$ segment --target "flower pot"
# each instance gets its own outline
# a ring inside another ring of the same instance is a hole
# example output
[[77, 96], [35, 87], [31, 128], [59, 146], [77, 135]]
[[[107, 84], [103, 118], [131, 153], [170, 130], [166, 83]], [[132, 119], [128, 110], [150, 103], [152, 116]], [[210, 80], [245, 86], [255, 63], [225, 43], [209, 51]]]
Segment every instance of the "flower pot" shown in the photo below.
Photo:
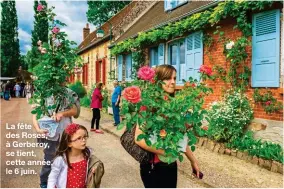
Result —
[[108, 109], [107, 113], [113, 115], [113, 108], [112, 107], [108, 107], [107, 111]]

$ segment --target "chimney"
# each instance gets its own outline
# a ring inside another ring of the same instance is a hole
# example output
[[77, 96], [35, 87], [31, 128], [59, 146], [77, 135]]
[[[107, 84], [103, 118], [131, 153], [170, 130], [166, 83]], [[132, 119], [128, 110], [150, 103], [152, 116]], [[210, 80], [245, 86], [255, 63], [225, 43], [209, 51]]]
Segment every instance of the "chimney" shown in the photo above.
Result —
[[90, 33], [90, 31], [89, 24], [87, 23], [85, 28], [83, 28], [83, 40], [85, 40], [85, 39]]

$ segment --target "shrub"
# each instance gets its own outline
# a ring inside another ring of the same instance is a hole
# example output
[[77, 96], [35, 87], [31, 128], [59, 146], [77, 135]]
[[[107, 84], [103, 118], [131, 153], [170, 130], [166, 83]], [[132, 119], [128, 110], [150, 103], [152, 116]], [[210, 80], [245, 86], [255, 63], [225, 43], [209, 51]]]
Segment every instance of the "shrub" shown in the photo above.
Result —
[[80, 81], [76, 81], [75, 83], [69, 85], [68, 87], [75, 92], [76, 92], [80, 99], [81, 98], [82, 98], [87, 94], [86, 89], [85, 89]]
[[81, 99], [80, 100], [80, 104], [81, 106], [89, 108], [91, 103], [91, 100], [89, 96], [87, 95], [85, 96]]
[[253, 118], [253, 112], [251, 107], [249, 101], [245, 95], [239, 92], [235, 91], [228, 91], [225, 95], [223, 101], [213, 103], [212, 108], [208, 111], [209, 123], [209, 128], [207, 134], [211, 139], [222, 142], [228, 142], [232, 141], [237, 138], [244, 135], [245, 127], [250, 123]]
[[226, 146], [230, 148], [234, 148], [241, 151], [246, 151], [252, 156], [256, 156], [264, 159], [273, 160], [283, 163], [283, 151], [282, 147], [278, 144], [277, 144], [270, 142], [266, 142], [268, 141], [263, 142], [261, 139], [257, 140], [253, 138], [253, 133], [252, 131], [248, 131], [245, 135], [239, 138], [237, 138], [230, 143], [229, 142]]

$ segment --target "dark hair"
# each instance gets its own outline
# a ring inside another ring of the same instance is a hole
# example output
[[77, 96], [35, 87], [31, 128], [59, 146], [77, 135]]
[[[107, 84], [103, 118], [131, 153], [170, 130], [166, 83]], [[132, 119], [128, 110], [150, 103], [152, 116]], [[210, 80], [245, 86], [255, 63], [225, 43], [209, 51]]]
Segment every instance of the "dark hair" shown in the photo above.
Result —
[[[69, 160], [68, 153], [69, 153], [71, 149], [68, 145], [71, 141], [71, 139], [72, 135], [67, 134], [64, 129], [60, 142], [57, 148], [55, 158], [62, 155], [63, 159], [65, 154], [66, 159], [64, 159], [66, 162], [69, 168], [72, 169], [72, 167]], [[90, 151], [87, 147], [82, 151], [83, 153], [85, 158], [88, 159], [90, 156]], [[77, 124], [79, 125], [79, 129], [77, 130], [81, 129], [85, 131], [86, 131], [88, 137], [88, 132], [86, 128], [84, 126]]]

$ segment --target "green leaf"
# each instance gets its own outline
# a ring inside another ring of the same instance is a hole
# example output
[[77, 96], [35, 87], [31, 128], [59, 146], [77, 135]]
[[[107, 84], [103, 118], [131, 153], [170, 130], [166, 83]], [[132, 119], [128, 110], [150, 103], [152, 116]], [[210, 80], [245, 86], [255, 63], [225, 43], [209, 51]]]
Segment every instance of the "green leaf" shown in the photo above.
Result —
[[121, 130], [125, 125], [125, 124], [126, 123], [122, 122], [117, 126], [117, 130]]
[[145, 134], [140, 134], [139, 136], [138, 134], [137, 141], [139, 141], [145, 138]]
[[191, 151], [194, 152], [196, 147], [195, 146], [191, 146]]

